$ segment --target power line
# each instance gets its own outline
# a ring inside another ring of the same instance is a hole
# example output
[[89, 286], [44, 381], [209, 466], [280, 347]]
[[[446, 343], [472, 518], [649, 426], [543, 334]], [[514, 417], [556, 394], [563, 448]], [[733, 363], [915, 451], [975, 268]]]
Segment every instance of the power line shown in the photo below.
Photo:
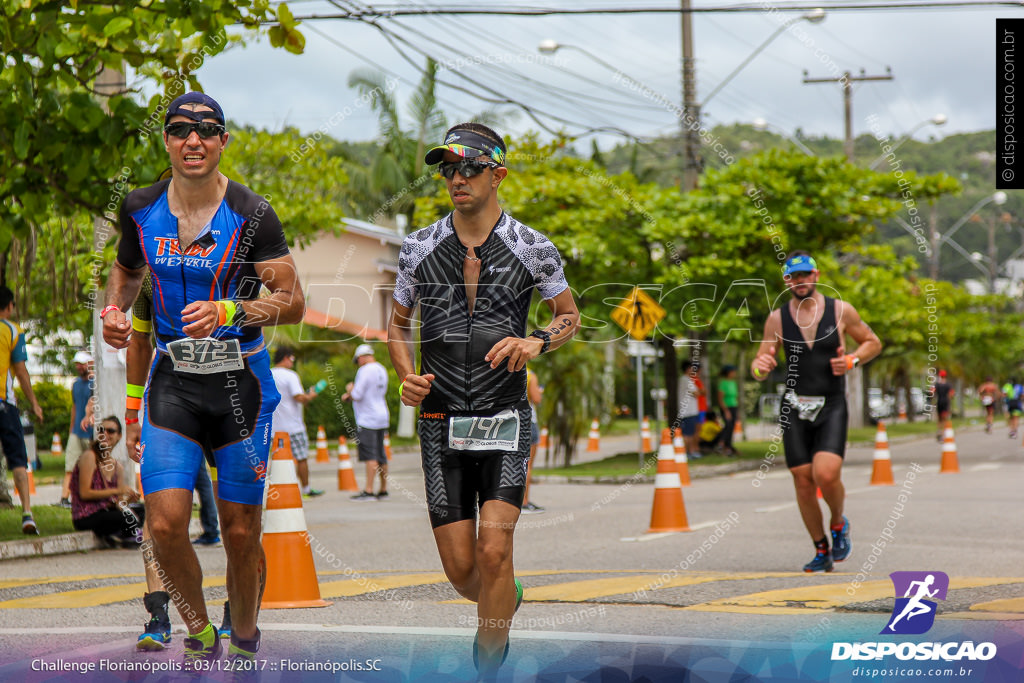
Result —
[[[764, 5], [760, 4], [748, 4], [682, 8], [678, 6], [672, 7], [608, 8], [481, 8], [477, 6], [440, 6], [427, 8], [404, 5], [367, 7], [363, 9], [330, 14], [312, 14], [294, 17], [303, 21], [332, 19], [359, 20], [370, 18], [389, 19], [406, 16], [451, 15], [522, 16], [534, 17], [560, 15], [587, 15], [660, 14], [764, 13]], [[907, 10], [944, 10], [962, 8], [970, 9], [992, 7], [1020, 8], [1020, 3], [1014, 0], [956, 0], [949, 2], [908, 2], [904, 1], [861, 3], [839, 3], [826, 5], [830, 12], [844, 11]], [[822, 7], [820, 2], [804, 4], [793, 3], [774, 5], [773, 10], [781, 12], [805, 12]]]

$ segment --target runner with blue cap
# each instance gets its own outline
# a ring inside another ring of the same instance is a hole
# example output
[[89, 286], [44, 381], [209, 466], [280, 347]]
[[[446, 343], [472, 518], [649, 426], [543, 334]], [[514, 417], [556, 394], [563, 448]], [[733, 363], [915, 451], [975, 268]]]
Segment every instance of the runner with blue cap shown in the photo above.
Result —
[[[831, 572], [836, 562], [845, 560], [851, 549], [849, 520], [844, 516], [845, 491], [841, 479], [848, 423], [845, 373], [880, 354], [882, 344], [853, 306], [841, 300], [824, 296], [815, 288], [820, 274], [815, 259], [803, 250], [790, 253], [783, 267], [784, 279], [793, 297], [789, 302], [769, 315], [758, 352], [751, 364], [751, 372], [758, 381], [766, 381], [777, 366], [776, 356], [781, 346], [786, 359], [786, 390], [780, 412], [780, 422], [787, 465], [794, 479], [798, 508], [815, 547], [815, 557], [803, 567], [805, 572]], [[831, 549], [825, 532], [823, 516], [815, 494], [819, 487], [830, 512]], [[859, 344], [851, 354], [845, 353], [845, 340], [848, 335]]]

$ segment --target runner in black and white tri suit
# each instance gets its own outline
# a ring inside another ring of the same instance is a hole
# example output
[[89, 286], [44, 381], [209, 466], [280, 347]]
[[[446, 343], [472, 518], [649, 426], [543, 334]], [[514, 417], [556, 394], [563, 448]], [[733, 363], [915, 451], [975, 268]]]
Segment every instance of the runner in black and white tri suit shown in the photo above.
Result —
[[[833, 561], [845, 560], [850, 551], [850, 523], [843, 514], [845, 495], [841, 474], [847, 435], [846, 372], [876, 357], [881, 350], [881, 343], [853, 306], [843, 301], [826, 297], [815, 289], [819, 274], [815, 261], [806, 251], [791, 253], [784, 266], [784, 277], [793, 299], [769, 315], [758, 353], [750, 367], [757, 381], [764, 381], [777, 365], [776, 356], [781, 344], [787, 361], [786, 391], [780, 413], [780, 421], [787, 464], [793, 476], [799, 510], [816, 549], [815, 557], [803, 569], [807, 572], [833, 571]], [[830, 527], [833, 542], [830, 550], [816, 493], [818, 487], [831, 513]], [[860, 345], [850, 354], [844, 353], [847, 334]]]
[[[493, 674], [507, 655], [509, 626], [522, 597], [522, 586], [513, 574], [513, 534], [523, 500], [530, 446], [531, 412], [526, 396], [526, 362], [567, 342], [577, 330], [579, 313], [563, 273], [558, 250], [546, 237], [502, 212], [497, 199], [498, 187], [507, 174], [504, 143], [494, 130], [471, 122], [450, 128], [442, 145], [427, 152], [426, 164], [439, 164], [455, 210], [437, 222], [406, 237], [400, 253], [389, 332], [389, 351], [401, 383], [399, 390], [403, 404], [421, 407], [419, 428], [429, 514], [445, 574], [459, 594], [478, 604], [478, 633], [473, 656], [482, 675]], [[537, 289], [554, 314], [550, 326], [525, 334], [533, 290]], [[416, 304], [420, 306], [420, 371], [416, 373], [412, 326]], [[479, 505], [479, 534], [475, 519]]]

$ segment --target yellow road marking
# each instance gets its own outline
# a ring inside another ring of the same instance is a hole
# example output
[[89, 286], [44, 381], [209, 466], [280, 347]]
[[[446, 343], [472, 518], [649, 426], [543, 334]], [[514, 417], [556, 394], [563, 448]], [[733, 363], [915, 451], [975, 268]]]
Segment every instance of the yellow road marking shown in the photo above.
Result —
[[969, 609], [973, 611], [1016, 613], [1022, 613], [1022, 618], [1024, 618], [1024, 597], [1010, 598], [1000, 599], [972, 605]]
[[[684, 608], [696, 611], [748, 611], [732, 609], [738, 607], [760, 609], [767, 613], [792, 613], [779, 609], [790, 610], [795, 609], [829, 611], [849, 604], [893, 597], [892, 582], [888, 579], [861, 583], [850, 595], [850, 583], [838, 583], [759, 592], [746, 595], [722, 598], [705, 603]], [[972, 588], [1021, 582], [1019, 578], [951, 578], [950, 589]], [[802, 603], [803, 608], [794, 608], [793, 603]]]
[[[147, 585], [142, 582], [121, 585], [52, 593], [0, 602], [0, 609], [54, 609], [92, 607], [143, 598]], [[203, 587], [216, 587], [225, 585], [225, 576], [204, 578]]]
[[[778, 573], [752, 573], [720, 574], [714, 573], [700, 574], [692, 573], [663, 579], [664, 574], [649, 574], [568, 582], [527, 588], [524, 593], [524, 601], [539, 602], [581, 602], [610, 596], [688, 586], [719, 581], [746, 580], [776, 577]], [[446, 604], [469, 604], [470, 600], [459, 600], [445, 601]]]
[[340, 581], [334, 581], [320, 584], [320, 594], [322, 598], [345, 597], [360, 595], [389, 589], [433, 584], [447, 582], [447, 577], [442, 573], [434, 573], [432, 574], [413, 574], [381, 577], [363, 576], [359, 578]]
[[49, 584], [119, 578], [138, 578], [145, 575], [139, 573], [137, 574], [119, 574], [97, 575], [83, 575], [60, 577], [24, 578], [0, 581], [0, 590], [19, 587], [29, 585], [44, 585]]

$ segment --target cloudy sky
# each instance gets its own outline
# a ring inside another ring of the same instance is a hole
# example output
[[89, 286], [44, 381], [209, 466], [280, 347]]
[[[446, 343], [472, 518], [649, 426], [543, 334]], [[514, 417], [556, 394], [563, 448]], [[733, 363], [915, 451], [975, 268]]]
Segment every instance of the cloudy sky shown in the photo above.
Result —
[[[306, 132], [329, 124], [331, 136], [348, 140], [369, 140], [377, 136], [376, 117], [347, 82], [351, 71], [379, 66], [396, 79], [395, 93], [406, 102], [428, 54], [445, 63], [439, 78], [472, 94], [442, 84], [438, 93], [451, 123], [491, 106], [484, 98], [506, 98], [534, 107], [543, 126], [584, 136], [595, 135], [604, 148], [625, 139], [614, 134], [586, 133], [592, 129], [618, 129], [643, 139], [676, 131], [678, 122], [669, 105], [680, 101], [681, 32], [679, 14], [529, 17], [478, 16], [394, 18], [378, 20], [412, 64], [386, 38], [384, 32], [366, 22], [346, 20], [305, 21], [301, 27], [308, 41], [303, 56], [272, 49], [265, 38], [210, 59], [199, 74], [206, 91], [219, 100], [230, 119], [277, 131], [288, 124]], [[706, 126], [765, 119], [772, 128], [840, 138], [843, 133], [843, 100], [839, 84], [802, 84], [804, 69], [810, 77], [827, 77], [846, 71], [883, 76], [890, 67], [894, 80], [854, 84], [853, 102], [854, 134], [867, 133], [866, 117], [876, 116], [882, 130], [900, 135], [939, 113], [949, 118], [944, 127], [922, 126], [915, 136], [919, 139], [994, 128], [995, 18], [1024, 16], [1024, 9], [984, 7], [979, 9], [827, 11], [826, 19], [818, 24], [800, 20], [780, 35], [703, 107]], [[694, 15], [698, 93], [700, 101], [787, 20], [801, 13], [756, 12]], [[671, 0], [647, 0], [614, 4], [607, 0], [532, 0], [529, 5], [547, 7], [676, 6]], [[506, 130], [514, 135], [543, 127], [516, 107], [506, 106]], [[289, 5], [296, 16], [337, 13], [338, 8], [320, 0], [299, 0]], [[574, 46], [546, 56], [536, 49], [544, 39]], [[645, 84], [662, 99], [630, 89], [630, 81]], [[511, 3], [477, 0], [472, 7], [508, 7]], [[439, 6], [442, 0], [419, 0], [404, 5]], [[697, 8], [718, 4], [708, 0], [695, 0]]]

